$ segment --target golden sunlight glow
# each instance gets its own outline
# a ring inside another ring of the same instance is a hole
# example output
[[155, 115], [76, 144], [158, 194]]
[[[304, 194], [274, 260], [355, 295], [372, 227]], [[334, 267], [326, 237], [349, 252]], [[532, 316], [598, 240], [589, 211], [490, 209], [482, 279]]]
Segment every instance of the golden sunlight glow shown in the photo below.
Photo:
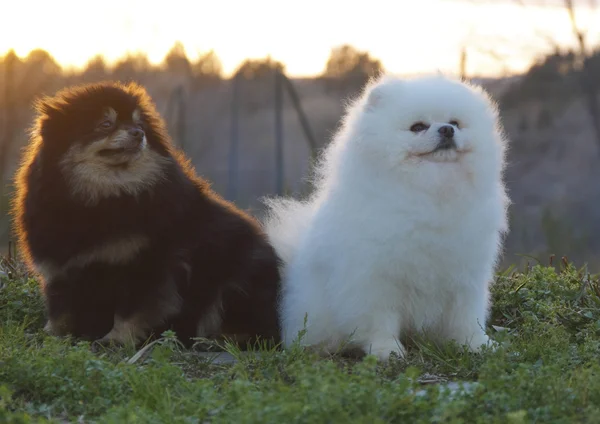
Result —
[[[304, 0], [300, 2], [277, 0], [220, 0], [205, 1], [171, 0], [166, 2], [134, 0], [104, 0], [100, 2], [86, 2], [79, 0], [18, 0], [4, 3], [0, 8], [5, 19], [0, 27], [0, 55], [13, 48], [20, 57], [36, 47], [46, 49], [62, 66], [81, 67], [95, 54], [102, 54], [110, 64], [128, 52], [145, 51], [152, 63], [159, 63], [177, 39], [181, 41], [191, 59], [204, 52], [214, 48], [228, 75], [247, 57], [257, 58], [269, 55], [285, 63], [289, 74], [293, 76], [315, 75], [322, 71], [332, 47], [346, 42], [379, 58], [390, 72], [405, 74], [436, 71], [457, 72], [461, 48], [466, 45], [468, 53], [468, 72], [489, 75], [524, 71], [535, 56], [551, 47], [540, 34], [549, 35], [561, 45], [573, 45], [575, 41], [567, 12], [561, 7], [521, 7], [512, 1], [394, 0], [369, 0], [367, 4], [345, 0]], [[591, 40], [598, 42], [600, 31], [600, 13], [581, 8], [577, 16], [583, 28], [589, 28]], [[493, 59], [498, 54], [502, 59]]]

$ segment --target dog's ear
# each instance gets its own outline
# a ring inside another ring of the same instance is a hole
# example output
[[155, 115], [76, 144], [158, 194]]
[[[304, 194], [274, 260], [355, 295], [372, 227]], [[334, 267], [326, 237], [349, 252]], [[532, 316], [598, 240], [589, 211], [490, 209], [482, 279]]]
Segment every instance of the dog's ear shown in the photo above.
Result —
[[[384, 103], [385, 103], [388, 89], [383, 89], [383, 85], [388, 81], [392, 80], [391, 76], [382, 73], [376, 76], [371, 77], [365, 87], [363, 96], [367, 97], [364, 104], [365, 110], [370, 111], [377, 109]], [[397, 81], [397, 79], [393, 79], [393, 81]]]
[[33, 108], [39, 115], [51, 117], [57, 114], [60, 110], [60, 106], [57, 102], [55, 98], [47, 96], [37, 98], [33, 102]]
[[70, 127], [71, 125], [68, 115], [68, 104], [62, 95], [63, 91], [57, 95], [53, 96], [44, 96], [36, 98], [33, 102], [33, 108], [37, 116], [36, 117], [34, 127], [34, 131], [41, 134], [47, 132], [50, 128], [61, 131]]
[[365, 108], [368, 110], [374, 110], [378, 108], [384, 99], [383, 98], [383, 93], [379, 86], [376, 86], [369, 90], [367, 95], [366, 106]]

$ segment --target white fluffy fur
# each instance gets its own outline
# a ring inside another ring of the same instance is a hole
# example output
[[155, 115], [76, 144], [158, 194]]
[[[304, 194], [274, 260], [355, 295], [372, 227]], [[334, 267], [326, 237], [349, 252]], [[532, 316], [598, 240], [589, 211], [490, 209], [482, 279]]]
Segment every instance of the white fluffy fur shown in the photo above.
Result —
[[[488, 313], [488, 285], [492, 280], [504, 233], [508, 232], [507, 217], [508, 198], [502, 181], [506, 143], [495, 104], [481, 88], [438, 75], [408, 79], [383, 76], [367, 85], [363, 94], [349, 106], [342, 126], [322, 156], [315, 180], [317, 188], [311, 198], [303, 202], [287, 199], [268, 199], [269, 212], [265, 221], [267, 234], [284, 262], [284, 287], [281, 307], [282, 335], [286, 346], [296, 340], [307, 318], [306, 333], [301, 343], [332, 351], [351, 336], [352, 343], [386, 361], [392, 351], [403, 357], [405, 350], [399, 339], [409, 331], [425, 331], [442, 341], [453, 339], [475, 350], [490, 341], [484, 330]], [[430, 153], [440, 140], [437, 128], [454, 120], [459, 122], [455, 138], [458, 149]], [[431, 126], [425, 133], [415, 134], [409, 128], [418, 121]]]

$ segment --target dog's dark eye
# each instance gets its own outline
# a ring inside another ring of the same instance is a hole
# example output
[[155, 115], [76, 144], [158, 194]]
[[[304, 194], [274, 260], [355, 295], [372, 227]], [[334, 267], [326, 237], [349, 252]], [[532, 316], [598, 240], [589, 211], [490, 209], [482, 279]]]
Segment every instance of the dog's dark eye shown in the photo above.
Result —
[[421, 122], [419, 122], [414, 124], [410, 127], [410, 131], [415, 132], [415, 133], [424, 131], [428, 129], [430, 127], [425, 124]]
[[454, 120], [453, 120], [449, 122], [449, 124], [455, 126], [455, 127], [460, 128], [459, 123], [458, 121]]
[[100, 128], [107, 129], [112, 127], [112, 122], [109, 120], [104, 120], [106, 121], [102, 121], [99, 125]]

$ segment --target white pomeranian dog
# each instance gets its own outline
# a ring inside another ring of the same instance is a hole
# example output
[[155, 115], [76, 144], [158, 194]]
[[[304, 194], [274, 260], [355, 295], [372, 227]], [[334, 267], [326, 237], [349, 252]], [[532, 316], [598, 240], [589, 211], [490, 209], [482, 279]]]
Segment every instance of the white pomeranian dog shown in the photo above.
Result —
[[386, 75], [370, 82], [361, 96], [349, 106], [340, 129], [324, 153], [317, 168], [314, 193], [306, 202], [283, 198], [267, 199], [268, 212], [264, 223], [268, 236], [283, 261], [284, 283], [280, 310], [284, 346], [297, 339], [300, 331], [305, 330], [301, 343], [331, 352], [347, 342], [386, 361], [393, 351], [402, 358], [406, 351], [400, 339], [412, 331], [423, 331], [443, 342], [452, 339], [476, 351], [489, 342], [485, 329], [489, 303], [489, 291], [504, 235], [508, 231], [507, 209], [510, 202], [503, 183], [506, 142], [495, 104], [483, 89], [439, 75], [405, 79]]

